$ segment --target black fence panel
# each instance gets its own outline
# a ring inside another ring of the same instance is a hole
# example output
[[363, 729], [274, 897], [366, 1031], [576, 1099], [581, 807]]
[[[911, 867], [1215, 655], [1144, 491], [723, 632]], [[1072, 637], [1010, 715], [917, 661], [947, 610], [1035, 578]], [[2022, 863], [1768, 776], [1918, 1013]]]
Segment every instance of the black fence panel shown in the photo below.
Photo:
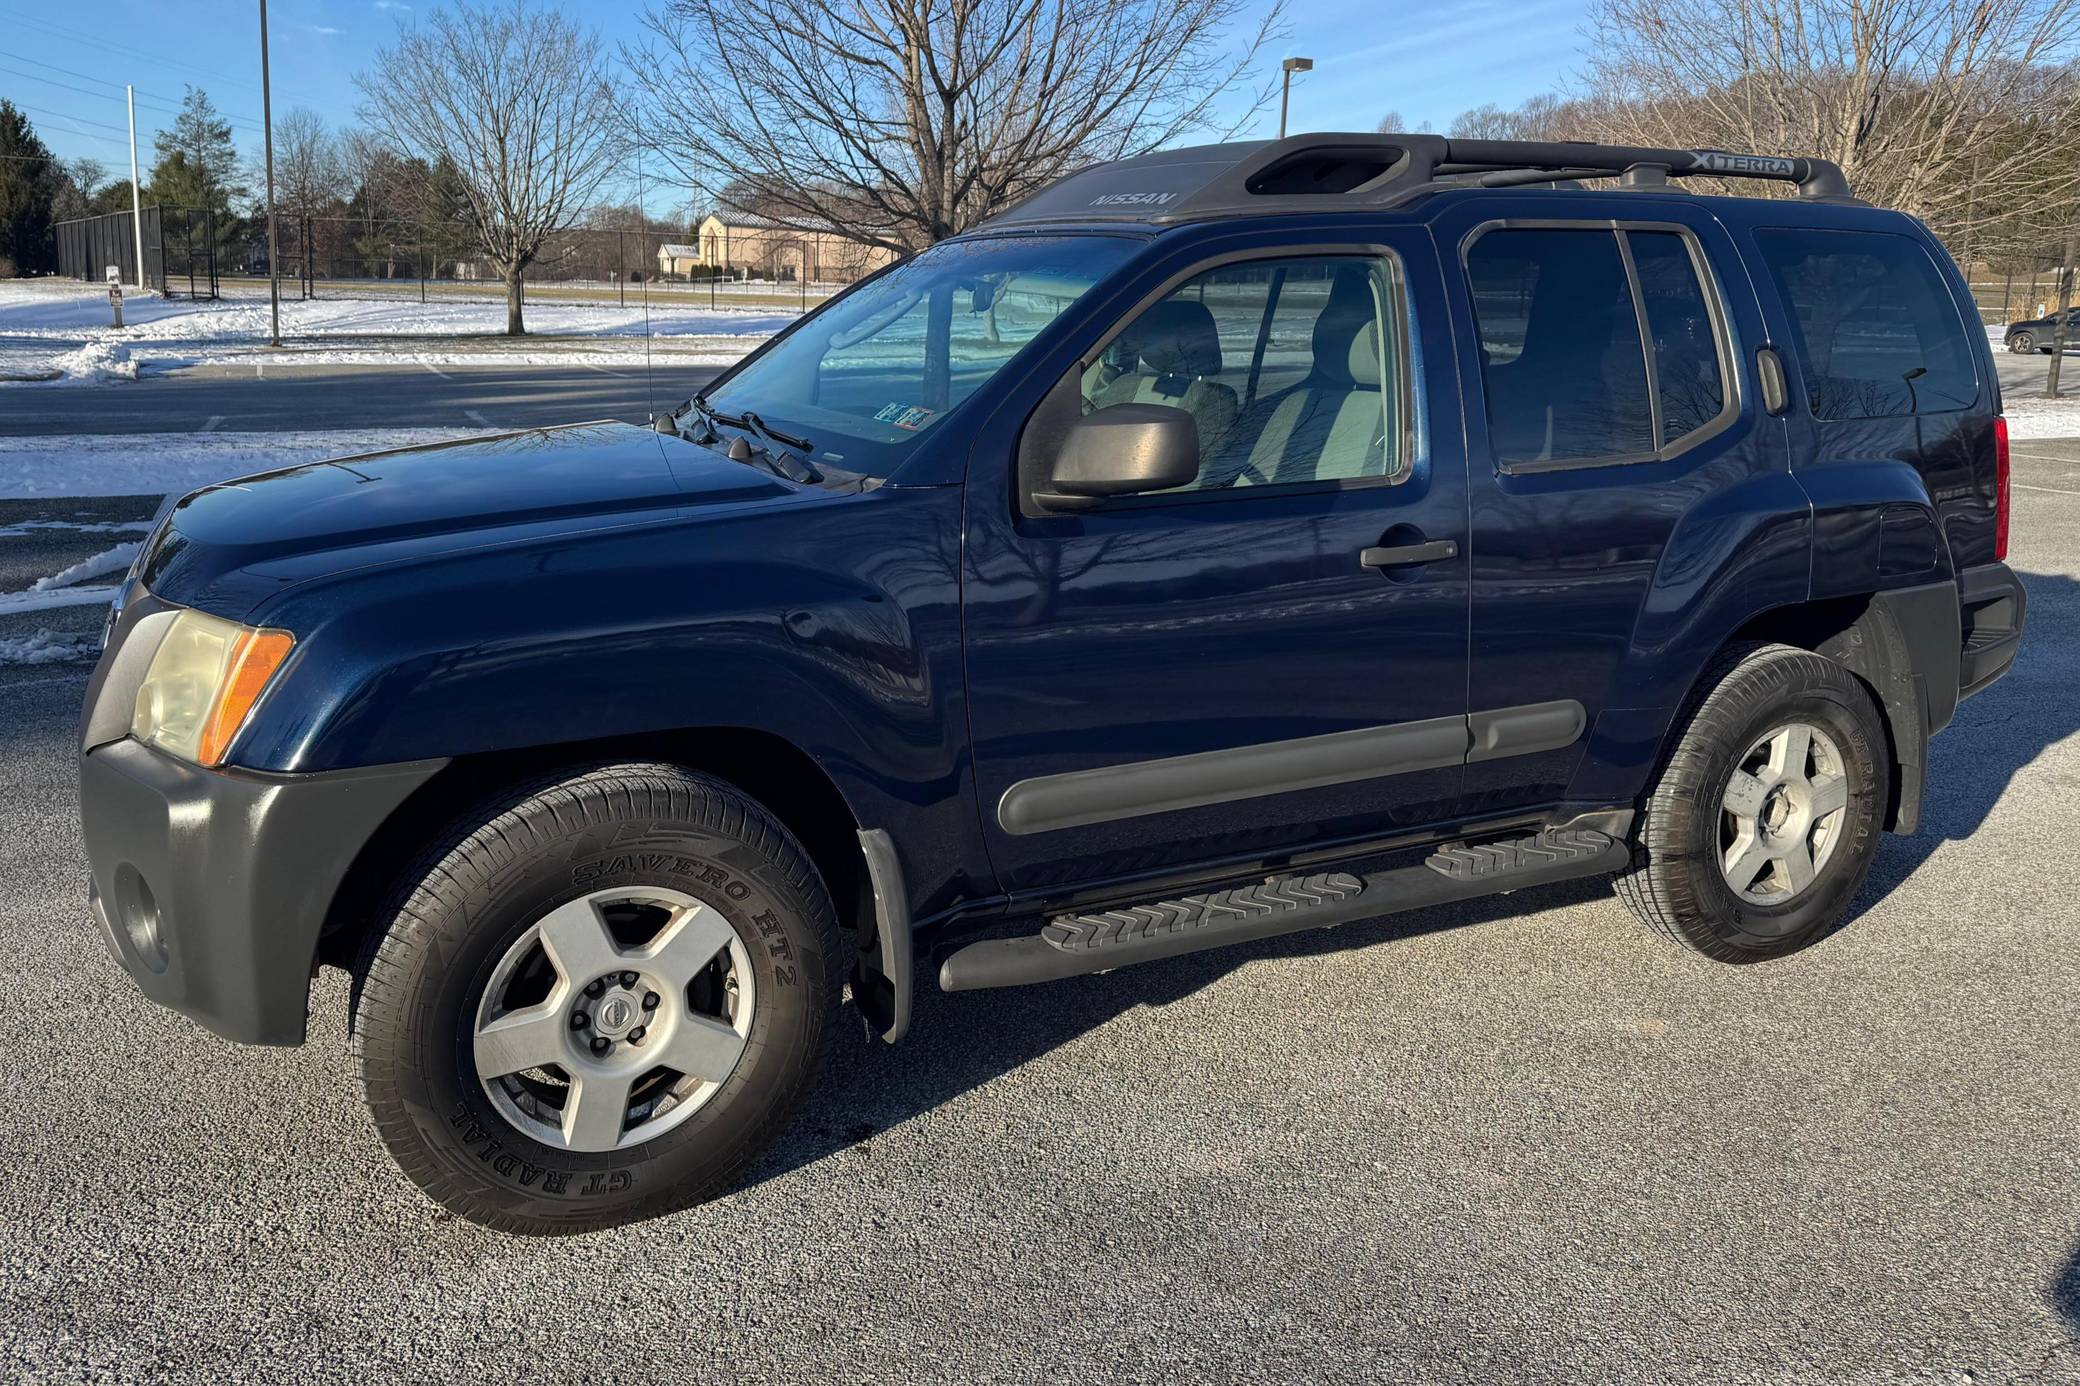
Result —
[[60, 222], [55, 225], [61, 275], [86, 281], [101, 282], [109, 265], [117, 266], [123, 284], [141, 283], [165, 292], [166, 269], [162, 209], [156, 206], [143, 209], [142, 222], [145, 265], [142, 281], [138, 276], [137, 245], [130, 212], [120, 212]]

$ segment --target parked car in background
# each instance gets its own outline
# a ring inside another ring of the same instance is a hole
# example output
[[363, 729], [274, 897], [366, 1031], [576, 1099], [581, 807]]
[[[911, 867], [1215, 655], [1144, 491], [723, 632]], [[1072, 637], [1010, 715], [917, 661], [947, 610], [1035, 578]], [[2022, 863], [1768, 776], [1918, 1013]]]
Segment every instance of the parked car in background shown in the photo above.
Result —
[[2080, 308], [2073, 308], [2062, 314], [2055, 311], [2042, 317], [2013, 322], [2006, 329], [2004, 344], [2010, 352], [2020, 354], [2040, 353], [2050, 354], [2056, 340], [2061, 316], [2068, 320], [2067, 337], [2069, 346], [2080, 346], [2080, 322], [2073, 322], [2074, 314], [2080, 314]]
[[[2009, 461], [1995, 361], [1962, 276], [1918, 221], [1859, 201], [1823, 160], [1397, 135], [1335, 135], [1168, 151], [1086, 170], [852, 288], [649, 427], [599, 422], [291, 468], [190, 494], [162, 515], [127, 580], [88, 694], [79, 763], [92, 907], [104, 939], [146, 994], [240, 1043], [301, 1044], [315, 968], [351, 971], [355, 1062], [376, 1129], [407, 1175], [442, 1205], [490, 1226], [542, 1234], [605, 1228], [728, 1190], [817, 1082], [828, 1024], [846, 990], [873, 1033], [900, 1040], [921, 978], [952, 992], [1058, 981], [1246, 940], [1603, 874], [1649, 931], [1722, 963], [1761, 963], [1819, 943], [1846, 922], [1884, 833], [1915, 830], [1933, 735], [2016, 658], [2026, 596], [2008, 566]], [[1685, 175], [1785, 181], [1797, 197], [1690, 196]], [[1305, 1049], [1334, 1032], [1320, 1015], [1261, 1042]], [[1161, 1058], [1112, 1053], [1121, 1081], [1159, 1084]]]

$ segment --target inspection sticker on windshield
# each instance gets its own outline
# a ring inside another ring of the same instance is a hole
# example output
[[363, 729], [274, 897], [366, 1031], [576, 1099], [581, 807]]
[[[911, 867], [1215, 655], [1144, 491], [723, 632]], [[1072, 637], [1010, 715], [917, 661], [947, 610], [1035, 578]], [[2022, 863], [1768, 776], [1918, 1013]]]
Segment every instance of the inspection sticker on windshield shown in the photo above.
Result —
[[915, 431], [921, 428], [934, 416], [937, 411], [919, 406], [910, 406], [899, 402], [886, 405], [875, 415], [875, 419], [908, 431]]

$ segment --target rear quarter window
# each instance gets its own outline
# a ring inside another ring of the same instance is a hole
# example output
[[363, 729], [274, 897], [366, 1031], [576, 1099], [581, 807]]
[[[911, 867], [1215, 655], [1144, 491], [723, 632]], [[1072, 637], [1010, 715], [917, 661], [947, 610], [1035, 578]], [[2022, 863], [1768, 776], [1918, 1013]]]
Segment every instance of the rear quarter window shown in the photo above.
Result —
[[1966, 409], [1978, 402], [1979, 387], [1970, 335], [1946, 282], [1926, 248], [1917, 239], [1892, 233], [1771, 228], [1754, 232], [1760, 253], [1791, 320], [1809, 408], [1821, 420], [1850, 420], [1908, 416]]

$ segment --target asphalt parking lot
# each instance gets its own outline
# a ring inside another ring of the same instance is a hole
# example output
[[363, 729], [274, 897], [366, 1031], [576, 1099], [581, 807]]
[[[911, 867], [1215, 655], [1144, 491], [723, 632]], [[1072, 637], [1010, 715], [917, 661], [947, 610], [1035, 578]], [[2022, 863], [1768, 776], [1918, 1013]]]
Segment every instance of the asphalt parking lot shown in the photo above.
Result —
[[509, 1239], [446, 1217], [396, 1174], [361, 1112], [346, 1051], [344, 978], [321, 978], [309, 1046], [293, 1051], [236, 1049], [140, 999], [89, 930], [71, 745], [85, 665], [0, 668], [0, 1060], [12, 1112], [0, 1129], [0, 1378], [32, 1380], [921, 1381], [1170, 1380], [2069, 1384], [2080, 1380], [2080, 870], [2070, 835], [2080, 805], [2080, 444], [2018, 444], [2014, 564], [2030, 586], [2031, 630], [2017, 671], [1965, 707], [1933, 749], [1931, 801], [1919, 836], [1886, 841], [1852, 927], [1807, 955], [1744, 970], [1709, 965], [1650, 941], [1596, 881], [1035, 988], [920, 999], [915, 1033], [893, 1049], [842, 1031], [821, 1094], [742, 1187], [710, 1206], [608, 1234], [550, 1242]]

